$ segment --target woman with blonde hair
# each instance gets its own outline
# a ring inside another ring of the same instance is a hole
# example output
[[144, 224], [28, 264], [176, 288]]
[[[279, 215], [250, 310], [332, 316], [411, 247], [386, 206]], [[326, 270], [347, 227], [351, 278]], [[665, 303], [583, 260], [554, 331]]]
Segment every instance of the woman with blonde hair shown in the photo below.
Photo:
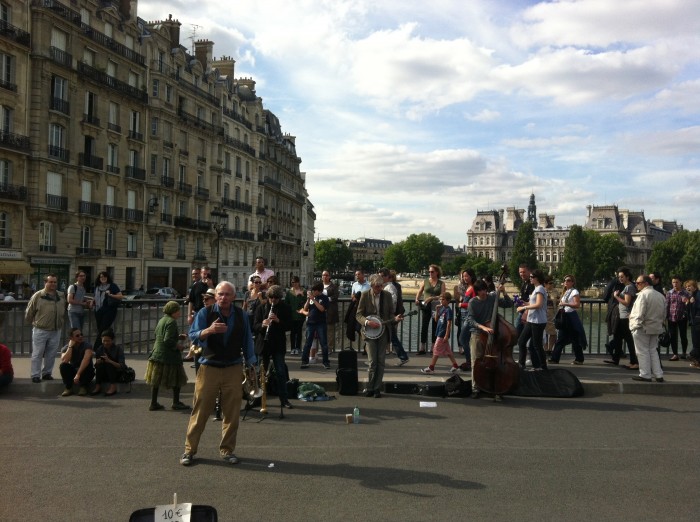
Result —
[[[446, 292], [446, 287], [444, 282], [440, 279], [441, 275], [441, 270], [438, 265], [432, 264], [429, 267], [429, 277], [423, 281], [415, 298], [415, 304], [423, 310], [420, 334], [420, 348], [417, 355], [426, 355], [426, 347], [428, 335], [428, 325], [432, 323], [431, 329], [432, 333], [432, 344], [436, 339], [436, 323], [434, 320], [434, 313], [439, 303], [440, 296]], [[426, 297], [421, 303], [421, 298], [424, 294]]]

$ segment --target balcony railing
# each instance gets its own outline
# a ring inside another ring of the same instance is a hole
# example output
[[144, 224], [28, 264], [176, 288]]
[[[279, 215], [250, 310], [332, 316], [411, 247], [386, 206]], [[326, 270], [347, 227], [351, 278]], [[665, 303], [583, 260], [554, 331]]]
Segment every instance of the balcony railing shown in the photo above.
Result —
[[31, 40], [29, 33], [15, 26], [4, 20], [0, 20], [0, 35], [15, 41], [15, 42], [20, 44], [29, 48]]
[[1, 198], [19, 201], [27, 201], [27, 187], [23, 186], [8, 184], [10, 183], [0, 183], [0, 198]]
[[121, 207], [110, 205], [104, 205], [103, 210], [103, 214], [105, 219], [121, 220], [123, 216], [123, 208]]
[[143, 222], [143, 211], [136, 209], [129, 209], [128, 207], [125, 211], [125, 220], [132, 222]]
[[229, 136], [222, 133], [222, 136], [224, 140], [225, 144], [229, 145], [253, 156], [257, 155], [256, 154], [255, 149], [249, 145], [235, 138]]
[[243, 116], [237, 113], [230, 109], [223, 107], [223, 113], [229, 117], [240, 123], [244, 125], [250, 130], [252, 130], [253, 126], [250, 122], [246, 120]]
[[94, 41], [116, 53], [141, 66], [145, 66], [145, 60], [143, 56], [121, 44], [104, 34], [96, 30], [89, 25], [81, 22], [81, 28], [84, 34]]
[[203, 163], [206, 164], [207, 162], [207, 158], [203, 156], [197, 156], [197, 160], [199, 163]]
[[67, 68], [72, 69], [73, 58], [71, 54], [65, 51], [55, 47], [50, 47], [49, 49], [51, 58], [54, 62]]
[[94, 169], [99, 170], [103, 170], [103, 158], [95, 156], [85, 153], [79, 153], [79, 157], [78, 160], [80, 165]]
[[222, 205], [225, 207], [252, 213], [252, 209], [253, 209], [252, 205], [237, 201], [226, 198], [222, 198]]
[[164, 254], [163, 250], [154, 250], [153, 255], [153, 257], [158, 259], [162, 259], [164, 258]]
[[98, 257], [102, 254], [100, 249], [92, 248], [80, 247], [76, 247], [76, 256], [94, 257]]
[[55, 254], [56, 252], [56, 246], [54, 245], [39, 245], [39, 251], [42, 252], [46, 252]]
[[176, 216], [174, 219], [174, 224], [176, 227], [180, 227], [198, 230], [203, 230], [207, 231], [211, 230], [211, 222], [203, 220], [199, 220], [183, 216]]
[[204, 252], [200, 251], [195, 251], [194, 255], [193, 260], [197, 262], [206, 262], [207, 260], [206, 255]]
[[175, 183], [174, 178], [167, 176], [162, 176], [161, 179], [161, 183], [164, 187], [169, 188], [173, 188]]
[[227, 238], [234, 239], [238, 239], [254, 241], [256, 238], [255, 234], [251, 232], [236, 230], [227, 230], [223, 232], [223, 236]]
[[137, 251], [133, 250], [127, 250], [126, 255], [127, 258], [136, 258], [137, 256]]
[[64, 162], [69, 162], [70, 156], [70, 151], [67, 149], [58, 146], [50, 145], [48, 147], [48, 153], [50, 157], [58, 159]]
[[80, 200], [79, 203], [79, 208], [78, 210], [80, 214], [84, 214], [96, 216], [100, 216], [101, 212], [101, 204], [87, 201]]
[[50, 194], [46, 194], [46, 204], [48, 208], [65, 211], [67, 211], [68, 207], [68, 198], [66, 197]]
[[42, 0], [43, 7], [48, 8], [55, 12], [61, 17], [79, 27], [81, 24], [81, 17], [80, 13], [69, 8], [57, 0]]
[[26, 152], [30, 152], [30, 142], [29, 137], [10, 132], [4, 131], [0, 131], [0, 145], [20, 151]]
[[116, 250], [110, 249], [105, 249], [104, 254], [104, 256], [109, 257], [116, 257]]
[[108, 123], [107, 126], [108, 130], [115, 131], [113, 132], [121, 133], [121, 126], [115, 123]]
[[209, 189], [199, 186], [196, 189], [195, 195], [199, 197], [208, 198], [210, 193]]
[[78, 62], [78, 72], [86, 78], [106, 86], [135, 100], [144, 103], [148, 103], [148, 93], [119, 80], [83, 62]]
[[17, 85], [3, 79], [0, 79], [0, 88], [1, 88], [14, 92], [18, 91], [17, 90]]
[[180, 156], [189, 157], [189, 152], [186, 148], [182, 147], [180, 147], [179, 150], [179, 154]]
[[12, 238], [2, 237], [4, 238], [0, 238], [0, 247], [8, 247], [8, 248], [12, 246]]
[[193, 188], [192, 185], [184, 182], [178, 182], [177, 190], [182, 193], [188, 195], [192, 195]]
[[56, 97], [51, 97], [50, 109], [61, 112], [67, 115], [70, 115], [70, 103], [66, 100]]
[[100, 119], [93, 114], [85, 113], [84, 114], [83, 121], [84, 123], [88, 123], [92, 125], [99, 126], [100, 124]]
[[107, 172], [114, 174], [119, 174], [120, 172], [120, 168], [116, 166], [111, 165], [107, 165], [105, 169], [106, 169]]
[[166, 213], [161, 213], [161, 222], [172, 226], [173, 218], [172, 214]]
[[191, 125], [203, 128], [209, 132], [223, 134], [223, 128], [219, 127], [185, 111], [182, 107], [179, 107], [177, 111], [179, 117], [186, 122]]
[[183, 250], [178, 250], [176, 257], [178, 260], [182, 260], [186, 259], [186, 252]]
[[135, 130], [129, 130], [128, 138], [131, 139], [140, 141], [144, 141], [144, 138], [143, 133], [141, 133]]
[[127, 178], [134, 179], [142, 181], [145, 181], [146, 177], [146, 173], [145, 169], [140, 168], [132, 166], [127, 166], [125, 169], [125, 177]]

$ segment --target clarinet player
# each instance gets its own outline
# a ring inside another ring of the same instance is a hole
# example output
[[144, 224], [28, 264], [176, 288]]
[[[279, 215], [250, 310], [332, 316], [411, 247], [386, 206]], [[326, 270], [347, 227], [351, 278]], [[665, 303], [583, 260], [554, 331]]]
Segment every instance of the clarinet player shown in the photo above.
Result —
[[287, 392], [288, 370], [285, 362], [286, 344], [286, 332], [291, 329], [291, 309], [282, 299], [284, 295], [283, 289], [277, 285], [272, 285], [267, 292], [267, 303], [256, 308], [253, 325], [253, 329], [255, 333], [255, 348], [257, 354], [262, 354], [264, 367], [270, 369], [270, 357], [274, 365], [278, 394], [282, 408], [292, 409], [293, 407], [289, 401]]

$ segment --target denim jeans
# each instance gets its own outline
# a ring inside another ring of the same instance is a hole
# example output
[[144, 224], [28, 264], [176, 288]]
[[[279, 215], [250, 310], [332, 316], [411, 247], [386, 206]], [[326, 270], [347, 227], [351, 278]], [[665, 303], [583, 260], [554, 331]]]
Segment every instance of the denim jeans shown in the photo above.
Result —
[[34, 327], [32, 332], [31, 378], [40, 377], [53, 374], [52, 373], [57, 353], [59, 349], [61, 332], [60, 330], [45, 330]]
[[68, 312], [68, 316], [69, 322], [71, 328], [78, 328], [83, 329], [85, 314], [82, 312], [78, 313], [74, 312]]
[[391, 329], [391, 343], [398, 357], [401, 361], [405, 361], [409, 359], [409, 358], [398, 336], [397, 329], [396, 325], [393, 325]]
[[314, 334], [318, 334], [319, 343], [322, 347], [323, 363], [325, 365], [330, 365], [329, 356], [329, 352], [327, 340], [327, 323], [313, 323], [311, 324], [307, 322], [306, 333], [306, 340], [303, 351], [301, 360], [302, 364], [308, 364], [309, 360], [309, 352], [314, 339]]

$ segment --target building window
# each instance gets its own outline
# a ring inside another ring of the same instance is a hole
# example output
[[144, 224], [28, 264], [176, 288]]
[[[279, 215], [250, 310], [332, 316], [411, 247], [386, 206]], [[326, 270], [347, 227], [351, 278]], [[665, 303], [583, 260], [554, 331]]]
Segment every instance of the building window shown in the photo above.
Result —
[[7, 89], [15, 91], [17, 88], [14, 81], [15, 71], [14, 72], [15, 65], [15, 61], [14, 57], [3, 53], [4, 54], [0, 54], [0, 86], [1, 86]]
[[53, 226], [50, 222], [42, 221], [39, 225], [39, 243], [40, 251], [51, 251], [54, 245]]
[[170, 164], [170, 160], [167, 158], [163, 158], [163, 168], [162, 173], [163, 177], [167, 178], [170, 177], [170, 167], [169, 169]]
[[11, 246], [8, 241], [10, 234], [9, 218], [9, 214], [5, 212], [0, 212], [0, 246]]
[[137, 237], [136, 233], [129, 232], [127, 236], [127, 257], [136, 257], [137, 249]]
[[13, 115], [14, 111], [10, 107], [4, 106], [0, 106], [0, 131], [9, 133], [13, 131]]
[[152, 117], [151, 124], [151, 135], [153, 136], [157, 136], [158, 134], [158, 129], [159, 119], [156, 117]]
[[8, 160], [4, 159], [0, 159], [0, 187], [4, 188], [11, 183], [12, 163]]
[[112, 255], [112, 254], [116, 255], [114, 244], [114, 228], [107, 228], [105, 232], [105, 254], [108, 255]]
[[166, 102], [168, 103], [172, 103], [173, 91], [172, 86], [168, 85], [166, 85]]
[[150, 169], [151, 171], [151, 175], [157, 175], [157, 166], [158, 156], [155, 154], [151, 154], [151, 159], [150, 163], [151, 167]]
[[158, 79], [154, 79], [152, 83], [152, 97], [158, 97], [159, 95], [159, 83], [160, 83]]
[[91, 248], [91, 230], [89, 226], [83, 226], [81, 229], [81, 235], [80, 244], [82, 249], [87, 249]]

